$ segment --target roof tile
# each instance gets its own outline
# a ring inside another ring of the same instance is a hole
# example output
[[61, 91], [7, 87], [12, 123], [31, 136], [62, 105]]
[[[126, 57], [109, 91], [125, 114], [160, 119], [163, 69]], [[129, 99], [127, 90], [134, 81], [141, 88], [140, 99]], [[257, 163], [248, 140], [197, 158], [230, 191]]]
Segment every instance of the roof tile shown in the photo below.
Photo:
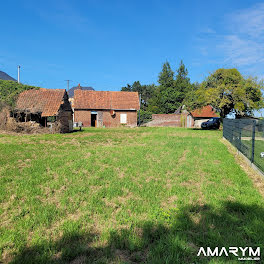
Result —
[[111, 91], [96, 91], [78, 90], [74, 90], [74, 108], [79, 109], [102, 109], [125, 110], [139, 110], [140, 106], [139, 105], [139, 97], [137, 92], [127, 92], [119, 91], [121, 92]]
[[33, 89], [25, 91], [19, 94], [16, 105], [16, 110], [19, 111], [23, 111], [33, 113], [41, 113], [42, 118], [43, 117], [52, 116], [58, 115], [57, 114], [61, 105], [64, 101], [63, 99], [66, 92], [65, 90], [61, 89], [47, 89], [41, 88], [39, 89]]
[[199, 109], [197, 109], [191, 112], [191, 115], [194, 117], [207, 118], [214, 117], [218, 117], [218, 116], [213, 109], [212, 106], [208, 105], [206, 106], [205, 106]]

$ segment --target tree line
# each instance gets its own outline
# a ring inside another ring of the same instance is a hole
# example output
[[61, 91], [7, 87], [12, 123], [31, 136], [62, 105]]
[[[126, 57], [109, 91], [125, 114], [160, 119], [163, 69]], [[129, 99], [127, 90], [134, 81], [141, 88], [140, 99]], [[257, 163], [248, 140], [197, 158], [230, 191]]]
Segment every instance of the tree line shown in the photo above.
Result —
[[141, 96], [141, 123], [150, 121], [152, 114], [165, 114], [174, 113], [180, 106], [185, 105], [188, 110], [191, 111], [206, 105], [212, 105], [222, 119], [232, 112], [238, 118], [245, 116], [252, 116], [254, 111], [264, 107], [263, 94], [263, 82], [251, 77], [245, 77], [236, 69], [219, 69], [211, 74], [200, 83], [191, 83], [190, 79], [188, 76], [188, 71], [183, 62], [181, 61], [178, 68], [174, 73], [168, 61], [164, 63], [158, 77], [158, 85], [152, 84], [143, 85], [138, 81], [121, 88], [121, 91], [131, 91], [138, 92]]

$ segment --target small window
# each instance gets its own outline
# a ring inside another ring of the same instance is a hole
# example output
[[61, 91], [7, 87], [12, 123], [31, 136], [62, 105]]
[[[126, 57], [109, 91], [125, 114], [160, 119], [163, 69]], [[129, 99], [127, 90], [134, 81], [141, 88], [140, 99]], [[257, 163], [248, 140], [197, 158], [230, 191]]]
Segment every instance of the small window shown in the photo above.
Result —
[[127, 114], [120, 114], [120, 123], [122, 124], [126, 124], [127, 122]]

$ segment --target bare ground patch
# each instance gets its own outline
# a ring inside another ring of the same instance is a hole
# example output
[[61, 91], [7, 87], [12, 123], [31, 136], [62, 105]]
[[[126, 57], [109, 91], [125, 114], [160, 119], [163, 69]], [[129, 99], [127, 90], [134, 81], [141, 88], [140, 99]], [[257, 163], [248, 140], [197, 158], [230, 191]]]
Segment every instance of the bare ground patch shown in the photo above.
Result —
[[213, 163], [216, 164], [221, 164], [221, 161], [219, 160], [214, 160]]
[[186, 131], [182, 132], [167, 134], [170, 136], [175, 137], [186, 138], [184, 137], [198, 138], [202, 138], [200, 139], [207, 138], [215, 138], [215, 135], [211, 134], [202, 134], [202, 133], [198, 135], [199, 134], [194, 133], [190, 133], [190, 131], [188, 130], [185, 132]]
[[205, 199], [205, 197], [203, 193], [202, 187], [205, 181], [205, 176], [203, 172], [198, 169], [195, 180], [191, 179], [181, 182], [180, 185], [186, 188], [187, 188], [190, 193], [194, 193], [198, 195], [198, 197], [199, 198], [190, 196], [189, 198], [195, 200], [190, 200], [192, 204], [195, 204], [204, 205]]
[[27, 159], [23, 160], [19, 160], [17, 161], [17, 165], [19, 169], [27, 168], [31, 167], [31, 159]]
[[55, 204], [56, 206], [56, 207], [60, 208], [61, 206], [60, 202], [60, 198], [67, 189], [67, 187], [66, 185], [62, 185], [59, 189], [53, 189], [49, 187], [45, 186], [46, 187], [42, 187], [43, 193], [44, 194], [38, 197], [41, 202], [45, 204]]
[[156, 181], [162, 180], [160, 179], [162, 178], [158, 177], [151, 176], [146, 178], [146, 182], [148, 183], [152, 181], [158, 182]]
[[175, 203], [178, 199], [177, 195], [172, 195], [174, 196], [171, 196], [167, 199], [161, 203], [161, 205], [162, 207], [167, 209], [168, 208], [174, 207], [175, 205]]
[[125, 177], [125, 173], [121, 168], [117, 167], [114, 169], [116, 170], [118, 174], [118, 178], [123, 179]]
[[14, 140], [8, 137], [0, 137], [0, 144], [10, 144], [14, 143]]
[[179, 158], [178, 163], [182, 163], [186, 161], [186, 157], [187, 155], [190, 151], [187, 149], [185, 149], [181, 157]]

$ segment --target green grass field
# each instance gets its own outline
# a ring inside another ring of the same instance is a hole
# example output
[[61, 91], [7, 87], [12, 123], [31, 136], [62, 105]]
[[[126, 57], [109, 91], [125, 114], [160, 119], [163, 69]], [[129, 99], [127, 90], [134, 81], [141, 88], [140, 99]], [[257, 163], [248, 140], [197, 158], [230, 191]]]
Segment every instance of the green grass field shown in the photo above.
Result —
[[168, 128], [146, 128], [124, 129], [87, 129], [83, 132], [61, 135], [0, 135], [0, 258], [3, 262], [20, 263], [209, 263], [237, 263], [237, 257], [222, 257], [216, 258], [197, 257], [198, 247], [263, 246], [264, 236], [264, 200], [221, 141], [222, 132]]
[[264, 141], [260, 140], [255, 140], [255, 150], [254, 161], [259, 168], [263, 171], [264, 171], [264, 158], [261, 158], [260, 153], [263, 152], [264, 152]]
[[[261, 158], [260, 154], [262, 153], [260, 152], [264, 152], [264, 141], [256, 139], [255, 141], [254, 158], [254, 162], [260, 170], [264, 171], [264, 158]], [[248, 155], [245, 155], [250, 159], [251, 159], [252, 147], [252, 140], [242, 140], [242, 143], [246, 146], [248, 147]]]

